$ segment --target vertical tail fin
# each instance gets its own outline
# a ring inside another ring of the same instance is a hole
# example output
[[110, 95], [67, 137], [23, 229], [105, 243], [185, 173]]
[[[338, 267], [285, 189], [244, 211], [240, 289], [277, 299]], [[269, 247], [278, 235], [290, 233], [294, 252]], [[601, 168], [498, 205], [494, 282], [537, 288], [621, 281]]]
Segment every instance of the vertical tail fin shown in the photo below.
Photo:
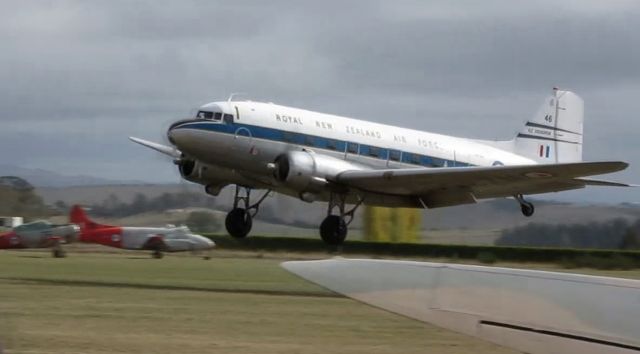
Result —
[[554, 163], [577, 162], [582, 161], [583, 128], [584, 114], [584, 102], [580, 97], [572, 92], [554, 89], [554, 93], [546, 99], [544, 104], [533, 118], [527, 121], [524, 127], [517, 135], [514, 141], [514, 152], [518, 154], [534, 160], [540, 163]]
[[70, 210], [69, 221], [71, 223], [76, 224], [80, 227], [81, 231], [113, 227], [111, 226], [98, 224], [89, 219], [82, 207], [78, 205], [74, 205]]

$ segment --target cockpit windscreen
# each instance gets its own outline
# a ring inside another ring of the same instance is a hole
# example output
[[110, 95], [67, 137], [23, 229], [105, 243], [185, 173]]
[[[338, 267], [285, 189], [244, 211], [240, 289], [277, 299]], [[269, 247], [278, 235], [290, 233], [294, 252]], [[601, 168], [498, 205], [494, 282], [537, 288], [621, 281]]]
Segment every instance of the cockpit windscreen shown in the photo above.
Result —
[[196, 118], [200, 119], [217, 121], [221, 121], [222, 119], [222, 113], [220, 112], [200, 111], [196, 114]]

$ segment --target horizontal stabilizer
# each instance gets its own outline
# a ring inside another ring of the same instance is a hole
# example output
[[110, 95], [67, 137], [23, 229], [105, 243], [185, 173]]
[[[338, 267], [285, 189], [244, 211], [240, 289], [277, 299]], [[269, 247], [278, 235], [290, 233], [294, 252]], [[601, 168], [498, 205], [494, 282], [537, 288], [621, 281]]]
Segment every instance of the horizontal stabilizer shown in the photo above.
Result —
[[582, 182], [586, 185], [595, 186], [601, 186], [622, 187], [640, 187], [640, 185], [636, 184], [630, 184], [618, 182], [603, 180], [592, 179], [582, 178], [577, 178], [574, 180]]

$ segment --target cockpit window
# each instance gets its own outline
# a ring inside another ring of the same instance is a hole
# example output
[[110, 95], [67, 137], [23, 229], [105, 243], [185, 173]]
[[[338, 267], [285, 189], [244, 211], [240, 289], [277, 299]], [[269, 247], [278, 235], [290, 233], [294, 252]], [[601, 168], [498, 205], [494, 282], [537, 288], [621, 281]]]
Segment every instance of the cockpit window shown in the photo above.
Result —
[[196, 117], [196, 118], [200, 119], [217, 121], [221, 121], [222, 119], [222, 113], [218, 112], [200, 111], [199, 111]]
[[213, 112], [199, 111], [196, 117], [199, 119], [212, 119], [213, 117]]

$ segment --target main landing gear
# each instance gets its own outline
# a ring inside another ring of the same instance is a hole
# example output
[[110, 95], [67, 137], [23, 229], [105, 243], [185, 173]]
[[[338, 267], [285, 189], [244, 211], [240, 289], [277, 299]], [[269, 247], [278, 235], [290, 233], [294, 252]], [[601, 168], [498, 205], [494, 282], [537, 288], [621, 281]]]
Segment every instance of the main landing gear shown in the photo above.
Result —
[[513, 196], [520, 205], [522, 214], [527, 217], [529, 217], [533, 215], [535, 210], [534, 205], [530, 202], [526, 201], [523, 196], [523, 195], [520, 194]]
[[[328, 205], [327, 217], [323, 221], [320, 226], [320, 234], [323, 241], [329, 245], [339, 245], [343, 243], [347, 235], [348, 230], [348, 226], [352, 221], [356, 210], [362, 203], [362, 199], [350, 210], [345, 212], [345, 204], [346, 194], [337, 194], [331, 193]], [[338, 215], [333, 214], [334, 209], [338, 209]]]
[[62, 258], [66, 257], [66, 251], [64, 250], [59, 242], [55, 242], [57, 243], [52, 247], [52, 256], [55, 258]]
[[66, 251], [63, 249], [61, 241], [58, 237], [53, 237], [51, 240], [52, 243], [50, 245], [51, 247], [52, 257], [57, 258], [62, 258], [66, 257]]
[[[236, 186], [233, 209], [227, 214], [225, 221], [225, 225], [228, 232], [232, 237], [239, 238], [243, 238], [247, 236], [252, 227], [252, 218], [258, 213], [260, 204], [262, 203], [271, 191], [272, 190], [267, 190], [261, 198], [256, 203], [252, 204], [250, 202], [251, 189], [240, 186]], [[242, 202], [242, 207], [238, 205]]]
[[157, 259], [162, 259], [164, 255], [164, 254], [160, 248], [156, 248], [158, 249], [153, 250], [152, 254], [152, 258]]

